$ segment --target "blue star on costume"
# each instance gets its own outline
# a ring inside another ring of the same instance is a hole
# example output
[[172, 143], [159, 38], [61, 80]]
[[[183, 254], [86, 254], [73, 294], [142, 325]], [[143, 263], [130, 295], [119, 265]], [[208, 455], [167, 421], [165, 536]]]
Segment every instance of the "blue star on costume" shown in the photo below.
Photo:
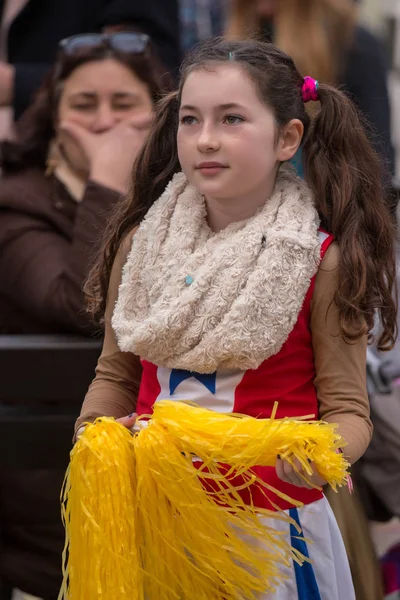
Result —
[[172, 396], [180, 384], [184, 381], [190, 378], [194, 378], [202, 384], [214, 395], [216, 391], [216, 372], [209, 374], [202, 374], [194, 372], [184, 370], [176, 369], [172, 369], [169, 382], [170, 394]]

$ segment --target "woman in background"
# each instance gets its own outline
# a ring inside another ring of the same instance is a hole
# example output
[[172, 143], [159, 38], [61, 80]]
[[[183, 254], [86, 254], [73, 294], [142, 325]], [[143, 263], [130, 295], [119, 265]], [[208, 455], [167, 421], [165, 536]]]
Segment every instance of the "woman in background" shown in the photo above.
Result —
[[[0, 334], [77, 333], [91, 335], [96, 328], [84, 310], [83, 284], [88, 272], [94, 248], [101, 236], [113, 206], [126, 191], [132, 165], [146, 135], [152, 119], [154, 102], [171, 83], [164, 67], [154, 58], [148, 36], [134, 33], [118, 33], [110, 35], [79, 35], [62, 42], [59, 57], [52, 74], [19, 124], [17, 140], [1, 144], [0, 227]], [[56, 600], [61, 580], [61, 556], [65, 532], [61, 523], [59, 495], [64, 474], [64, 470], [21, 471], [14, 473], [0, 468], [0, 575], [9, 585], [48, 600]]]

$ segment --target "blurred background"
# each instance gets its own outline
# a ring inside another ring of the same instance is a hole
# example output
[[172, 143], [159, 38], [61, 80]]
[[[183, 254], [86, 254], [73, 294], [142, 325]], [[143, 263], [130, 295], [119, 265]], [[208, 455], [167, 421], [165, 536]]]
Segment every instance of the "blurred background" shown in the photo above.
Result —
[[[94, 370], [101, 345], [102, 328], [85, 313], [84, 283], [110, 211], [128, 188], [131, 167], [151, 125], [155, 101], [176, 84], [181, 58], [199, 41], [220, 34], [244, 37], [255, 32], [291, 54], [303, 74], [338, 84], [352, 97], [364, 116], [369, 135], [385, 166], [384, 188], [393, 218], [397, 220], [400, 183], [400, 0], [146, 0], [0, 0], [0, 525], [0, 600], [57, 600], [61, 577], [61, 556], [64, 542], [59, 497], [70, 449], [73, 425]], [[346, 490], [328, 496], [342, 531], [359, 600], [400, 599], [400, 354], [398, 346], [383, 356], [370, 347], [367, 358], [368, 387], [375, 430], [371, 447], [354, 469], [355, 493], [350, 497]]]
[[360, 4], [360, 18], [362, 22], [384, 41], [390, 63], [389, 78], [389, 83], [390, 97], [392, 105], [392, 137], [396, 152], [396, 178], [399, 179], [400, 173], [399, 152], [400, 128], [400, 123], [398, 118], [400, 107], [400, 42], [400, 2], [397, 0], [383, 0], [379, 1], [371, 0], [363, 0]]

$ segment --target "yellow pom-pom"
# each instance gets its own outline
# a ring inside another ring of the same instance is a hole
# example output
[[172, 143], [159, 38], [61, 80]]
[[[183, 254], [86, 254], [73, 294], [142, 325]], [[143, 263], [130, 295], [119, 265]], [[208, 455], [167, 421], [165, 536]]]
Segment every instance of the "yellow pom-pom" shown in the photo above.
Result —
[[59, 598], [70, 598], [74, 600], [116, 599], [144, 600], [136, 539], [136, 517], [134, 513], [136, 502], [135, 454], [132, 450], [132, 435], [127, 429], [107, 417], [86, 426], [84, 433], [71, 452], [71, 459], [63, 489], [63, 516], [66, 532], [66, 545], [63, 556], [64, 570], [64, 580]]
[[[243, 597], [249, 600], [256, 599], [259, 594], [275, 587], [281, 577], [280, 565], [305, 560], [288, 543], [283, 532], [290, 519], [287, 513], [270, 511], [245, 505], [238, 490], [232, 483], [232, 474], [241, 475], [244, 488], [254, 484], [263, 485], [250, 469], [255, 466], [274, 466], [278, 454], [290, 461], [298, 459], [306, 472], [311, 473], [310, 460], [316, 465], [320, 474], [334, 487], [345, 483], [347, 463], [337, 450], [343, 443], [332, 425], [318, 422], [311, 423], [293, 420], [260, 420], [245, 416], [218, 413], [180, 402], [164, 401], [156, 404], [149, 426], [132, 436], [125, 428], [109, 418], [103, 418], [88, 426], [72, 452], [64, 493], [64, 505], [67, 541], [64, 559], [67, 564], [60, 598], [75, 600], [150, 600], [231, 600]], [[283, 520], [282, 533], [268, 526], [269, 516]], [[193, 455], [204, 461], [200, 469], [194, 468]], [[212, 493], [206, 492], [203, 483], [212, 481]], [[230, 470], [220, 468], [221, 463], [230, 464]], [[277, 490], [272, 490], [279, 496], [287, 498]]]

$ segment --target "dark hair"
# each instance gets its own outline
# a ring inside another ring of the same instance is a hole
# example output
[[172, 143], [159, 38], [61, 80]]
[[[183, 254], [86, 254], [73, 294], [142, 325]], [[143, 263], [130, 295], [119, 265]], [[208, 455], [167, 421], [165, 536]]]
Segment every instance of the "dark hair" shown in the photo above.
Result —
[[335, 299], [340, 315], [341, 333], [347, 341], [355, 340], [371, 331], [377, 312], [382, 328], [377, 347], [385, 349], [392, 347], [396, 336], [396, 301], [394, 252], [395, 234], [394, 224], [384, 200], [382, 188], [382, 172], [379, 158], [370, 145], [356, 109], [350, 100], [336, 88], [320, 83], [319, 88], [320, 109], [311, 119], [306, 111], [301, 92], [303, 81], [291, 58], [274, 46], [260, 41], [230, 41], [219, 38], [201, 44], [185, 60], [181, 69], [181, 81], [178, 91], [168, 95], [159, 102], [153, 128], [136, 162], [134, 171], [132, 192], [117, 206], [106, 233], [101, 255], [88, 280], [87, 289], [90, 307], [97, 318], [104, 314], [109, 278], [114, 259], [124, 237], [139, 224], [153, 203], [157, 200], [174, 174], [180, 170], [176, 138], [180, 97], [187, 76], [194, 70], [222, 62], [232, 62], [242, 67], [254, 83], [262, 99], [273, 111], [278, 129], [293, 119], [299, 119], [304, 125], [303, 155], [306, 180], [314, 195], [322, 226], [334, 235], [340, 247], [339, 284]]
[[33, 167], [44, 168], [47, 158], [49, 145], [55, 134], [55, 125], [58, 107], [64, 83], [76, 68], [88, 62], [114, 59], [126, 66], [143, 82], [147, 85], [154, 104], [159, 100], [162, 94], [173, 88], [173, 80], [159, 60], [150, 49], [145, 54], [133, 54], [116, 51], [105, 42], [96, 46], [84, 48], [70, 56], [61, 50], [54, 66], [41, 87], [36, 94], [33, 102], [21, 117], [16, 126], [16, 141], [5, 141], [0, 144], [0, 165], [4, 173], [17, 172], [26, 168]]

